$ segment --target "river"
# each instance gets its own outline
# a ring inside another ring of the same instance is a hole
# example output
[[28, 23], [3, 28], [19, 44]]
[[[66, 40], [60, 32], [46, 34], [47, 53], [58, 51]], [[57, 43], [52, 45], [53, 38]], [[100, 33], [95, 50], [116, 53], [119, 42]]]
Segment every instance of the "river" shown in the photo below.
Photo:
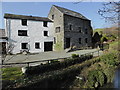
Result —
[[113, 82], [114, 86], [114, 88], [119, 88], [120, 90], [120, 67], [116, 70], [115, 75], [115, 77]]
[[102, 87], [105, 88], [114, 88], [114, 90], [120, 90], [120, 67], [116, 70], [114, 78], [113, 83], [106, 84], [106, 85]]

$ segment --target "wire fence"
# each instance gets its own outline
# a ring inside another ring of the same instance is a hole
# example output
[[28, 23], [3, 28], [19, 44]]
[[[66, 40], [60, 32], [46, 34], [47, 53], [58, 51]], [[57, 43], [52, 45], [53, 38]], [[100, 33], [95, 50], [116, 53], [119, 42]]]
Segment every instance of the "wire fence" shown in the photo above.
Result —
[[[28, 66], [26, 67], [33, 66], [47, 63], [51, 63], [50, 62], [55, 60], [62, 61], [65, 59], [72, 58], [70, 57], [66, 57], [64, 58], [51, 59], [47, 60], [40, 60], [28, 62], [24, 62], [14, 63], [6, 63], [0, 64], [1, 65], [3, 66], [1, 67], [14, 66], [22, 66], [20, 67], [24, 66]], [[98, 51], [95, 51], [83, 54], [79, 54], [79, 58], [80, 56], [93, 55], [94, 57], [97, 56], [101, 55], [100, 54], [100, 50], [96, 50]], [[95, 56], [94, 55], [95, 53]]]

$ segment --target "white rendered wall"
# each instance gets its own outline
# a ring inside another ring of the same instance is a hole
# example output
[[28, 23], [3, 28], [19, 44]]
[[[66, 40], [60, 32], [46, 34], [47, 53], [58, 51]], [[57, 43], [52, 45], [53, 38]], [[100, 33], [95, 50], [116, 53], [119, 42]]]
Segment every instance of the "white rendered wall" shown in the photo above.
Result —
[[[27, 26], [22, 26], [21, 21], [20, 19], [11, 19], [7, 20], [7, 23], [8, 23], [9, 20], [10, 24], [4, 24], [7, 26], [6, 27], [7, 32], [8, 30], [10, 34], [10, 37], [9, 41], [13, 42], [11, 43], [15, 45], [14, 49], [12, 51], [13, 54], [20, 53], [21, 47], [21, 43], [28, 43], [30, 48], [29, 47], [29, 52], [31, 53], [35, 53], [44, 52], [44, 42], [48, 42], [52, 41], [52, 43], [54, 39], [53, 36], [53, 24], [52, 22], [48, 22], [47, 26], [49, 27], [43, 27], [43, 21], [39, 21], [27, 20]], [[29, 36], [18, 36], [18, 30], [27, 30], [27, 35]], [[36, 49], [35, 46], [35, 42], [39, 42], [40, 44], [40, 49]], [[48, 36], [44, 36], [44, 31], [48, 31]], [[10, 27], [9, 30], [8, 29], [8, 27]]]

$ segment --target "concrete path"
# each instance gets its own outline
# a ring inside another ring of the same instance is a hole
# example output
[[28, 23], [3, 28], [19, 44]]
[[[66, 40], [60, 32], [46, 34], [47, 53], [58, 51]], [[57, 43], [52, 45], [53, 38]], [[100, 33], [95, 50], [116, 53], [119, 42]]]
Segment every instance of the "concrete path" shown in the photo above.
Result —
[[[72, 54], [79, 54], [80, 55], [88, 53], [97, 51], [97, 49], [90, 49], [86, 50], [80, 50], [66, 53], [65, 51], [56, 52], [54, 51], [50, 52], [52, 51], [48, 52], [42, 52], [37, 54], [33, 54], [29, 55], [30, 54], [26, 55], [22, 54], [14, 55], [8, 55], [6, 58], [5, 63], [17, 63], [28, 62], [32, 62], [36, 61], [45, 60], [53, 59], [62, 58], [71, 57]], [[95, 55], [93, 56], [98, 56], [98, 52], [97, 52], [93, 54]], [[101, 50], [99, 54], [102, 55], [102, 51]]]

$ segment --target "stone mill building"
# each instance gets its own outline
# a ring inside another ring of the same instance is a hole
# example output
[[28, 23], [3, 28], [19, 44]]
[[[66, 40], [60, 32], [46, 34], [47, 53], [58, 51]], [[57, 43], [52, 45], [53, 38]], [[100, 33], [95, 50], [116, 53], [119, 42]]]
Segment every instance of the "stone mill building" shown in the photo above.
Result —
[[49, 17], [40, 17], [32, 16], [20, 15], [10, 14], [6, 13], [4, 16], [5, 20], [5, 31], [8, 38], [7, 46], [12, 46], [13, 48], [10, 52], [14, 54], [19, 53], [26, 51], [32, 53], [36, 53], [48, 51], [57, 51], [64, 50], [71, 47], [82, 48], [84, 47], [85, 48], [91, 47], [92, 43], [92, 33], [91, 20], [88, 19], [84, 16], [77, 12], [61, 7], [54, 5], [53, 5], [50, 10], [48, 16]]

